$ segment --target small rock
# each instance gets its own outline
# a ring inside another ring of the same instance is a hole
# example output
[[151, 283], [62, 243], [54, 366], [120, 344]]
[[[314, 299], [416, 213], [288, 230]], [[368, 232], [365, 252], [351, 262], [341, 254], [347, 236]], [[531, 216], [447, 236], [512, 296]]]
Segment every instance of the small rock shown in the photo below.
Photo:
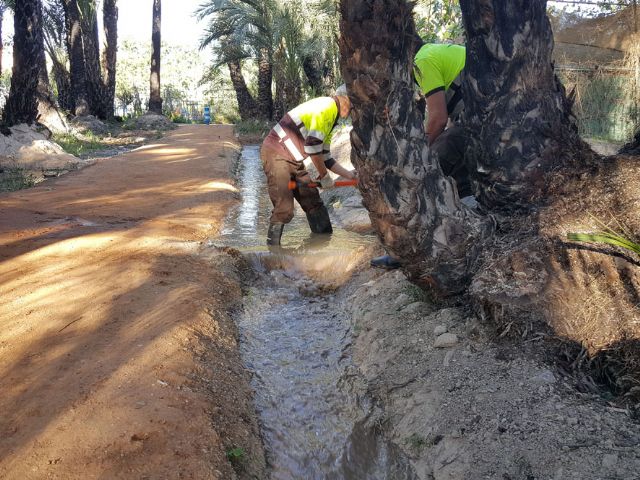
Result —
[[426, 311], [429, 309], [429, 305], [427, 303], [417, 301], [419, 302], [415, 302], [411, 303], [405, 307], [402, 311], [405, 313], [416, 313]]
[[549, 370], [545, 370], [530, 379], [531, 383], [547, 385], [555, 383], [556, 379], [553, 373]]
[[603, 468], [611, 469], [612, 468], [617, 464], [618, 460], [618, 455], [616, 454], [605, 454], [602, 459], [602, 464]]
[[452, 359], [455, 352], [455, 350], [449, 350], [446, 354], [443, 362], [443, 366], [445, 367], [449, 367], [450, 364]]
[[395, 304], [400, 307], [406, 305], [410, 302], [410, 298], [407, 294], [401, 293], [396, 299]]
[[437, 348], [449, 348], [454, 346], [458, 344], [459, 342], [457, 335], [449, 333], [444, 333], [436, 338], [434, 346]]
[[447, 333], [448, 329], [445, 325], [439, 325], [435, 327], [434, 332], [433, 332], [436, 337], [441, 335], [445, 333]]

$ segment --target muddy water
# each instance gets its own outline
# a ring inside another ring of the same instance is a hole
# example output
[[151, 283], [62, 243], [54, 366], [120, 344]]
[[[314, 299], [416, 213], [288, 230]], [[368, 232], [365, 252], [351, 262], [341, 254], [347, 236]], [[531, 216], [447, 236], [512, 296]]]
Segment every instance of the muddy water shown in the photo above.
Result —
[[272, 480], [328, 479], [339, 480], [392, 479], [396, 480], [416, 478], [405, 460], [379, 436], [365, 425], [367, 399], [357, 395], [352, 380], [355, 376], [349, 353], [351, 334], [349, 316], [335, 300], [334, 293], [349, 275], [374, 239], [336, 229], [332, 236], [311, 236], [303, 212], [297, 211], [295, 220], [285, 227], [282, 249], [269, 251], [264, 247], [270, 204], [256, 147], [245, 147], [237, 173], [242, 199], [240, 206], [228, 218], [223, 231], [214, 244], [237, 247], [246, 254], [254, 266], [255, 276], [247, 287], [243, 311], [237, 319], [241, 337], [241, 352], [247, 368], [252, 372], [256, 407], [260, 417]]

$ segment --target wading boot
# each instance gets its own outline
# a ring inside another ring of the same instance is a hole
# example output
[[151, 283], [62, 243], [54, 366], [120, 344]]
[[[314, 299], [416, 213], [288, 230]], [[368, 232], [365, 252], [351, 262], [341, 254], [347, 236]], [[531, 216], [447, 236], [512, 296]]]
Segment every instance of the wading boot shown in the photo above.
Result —
[[267, 237], [267, 246], [280, 246], [281, 242], [281, 238], [284, 226], [284, 224], [280, 223], [270, 223], [268, 228]]
[[389, 255], [384, 255], [382, 256], [373, 258], [370, 262], [372, 267], [381, 268], [389, 270], [400, 268], [401, 266], [400, 262], [395, 259]]
[[320, 208], [318, 208], [310, 212], [306, 212], [307, 219], [312, 232], [318, 234], [327, 234], [332, 233], [332, 227], [328, 212], [324, 205]]

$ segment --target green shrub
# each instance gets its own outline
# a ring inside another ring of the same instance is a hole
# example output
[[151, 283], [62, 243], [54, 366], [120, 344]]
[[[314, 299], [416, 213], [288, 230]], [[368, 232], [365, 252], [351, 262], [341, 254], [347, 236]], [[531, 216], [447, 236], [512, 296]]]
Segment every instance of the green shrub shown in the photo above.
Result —
[[238, 134], [243, 135], [251, 135], [266, 136], [272, 127], [272, 123], [267, 121], [262, 120], [250, 119], [252, 120], [241, 121], [235, 124], [235, 129]]
[[35, 180], [32, 175], [29, 174], [22, 169], [15, 167], [7, 168], [0, 169], [0, 192], [9, 192], [31, 187], [35, 185]]
[[109, 147], [106, 143], [89, 131], [88, 133], [76, 136], [69, 134], [57, 134], [53, 136], [52, 140], [61, 146], [65, 152], [69, 153], [75, 156], [79, 156]]

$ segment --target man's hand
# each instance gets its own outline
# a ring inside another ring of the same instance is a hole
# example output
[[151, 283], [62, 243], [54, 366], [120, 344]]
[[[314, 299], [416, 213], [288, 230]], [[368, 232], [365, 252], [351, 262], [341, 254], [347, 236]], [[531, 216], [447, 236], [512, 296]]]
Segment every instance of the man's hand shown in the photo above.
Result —
[[327, 189], [334, 188], [335, 186], [334, 181], [328, 173], [319, 179], [320, 185], [323, 189]]

